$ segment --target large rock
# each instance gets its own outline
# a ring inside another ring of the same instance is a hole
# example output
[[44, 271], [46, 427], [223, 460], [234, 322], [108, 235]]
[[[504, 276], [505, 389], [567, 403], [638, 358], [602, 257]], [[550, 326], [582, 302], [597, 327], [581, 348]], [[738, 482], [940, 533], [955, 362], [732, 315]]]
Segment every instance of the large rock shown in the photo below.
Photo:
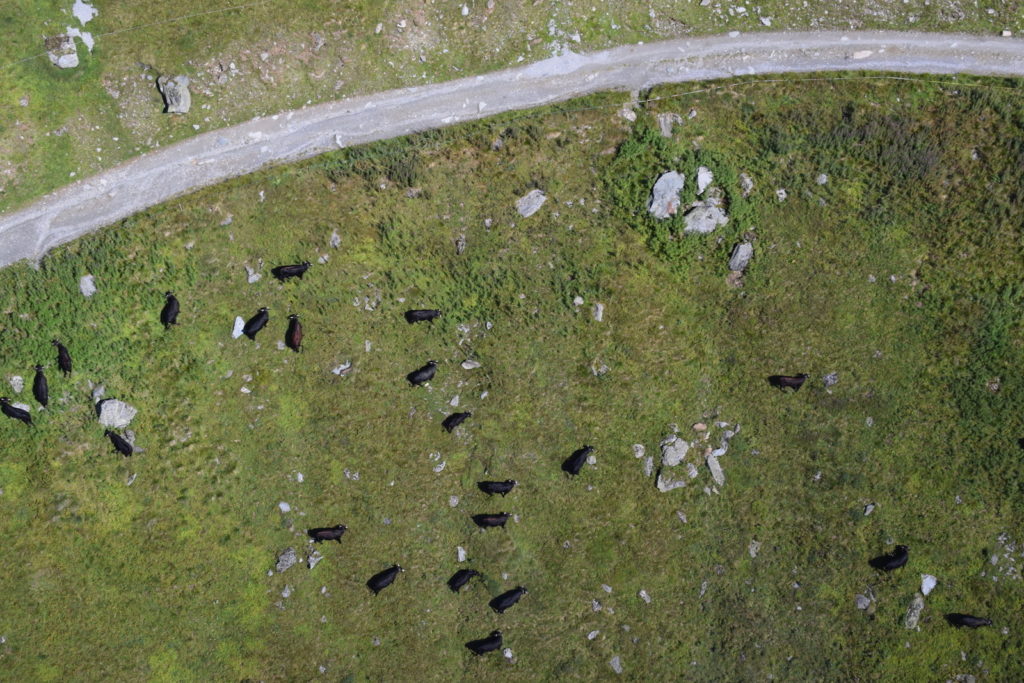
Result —
[[100, 424], [109, 428], [121, 428], [125, 427], [130, 423], [137, 413], [137, 409], [122, 401], [115, 399], [106, 399], [99, 402], [97, 406]]
[[683, 233], [695, 233], [706, 234], [714, 231], [717, 227], [727, 224], [729, 219], [725, 211], [721, 208], [719, 200], [706, 200], [697, 203], [684, 215], [685, 225]]
[[276, 571], [279, 573], [284, 571], [297, 564], [298, 558], [294, 548], [288, 548], [279, 555], [276, 565]]
[[905, 615], [904, 624], [905, 628], [912, 630], [917, 628], [921, 615], [925, 606], [924, 597], [920, 593], [916, 593]]
[[63, 69], [76, 68], [79, 64], [76, 46], [73, 37], [65, 34], [61, 34], [55, 36], [47, 37], [44, 42], [45, 48], [51, 62], [58, 67]]
[[80, 278], [79, 286], [81, 294], [87, 298], [96, 293], [97, 289], [95, 284], [94, 275], [89, 274]]
[[157, 79], [157, 85], [164, 99], [166, 105], [165, 112], [173, 114], [183, 114], [188, 113], [191, 103], [191, 96], [188, 88], [190, 81], [187, 76], [182, 75], [172, 78], [162, 76]]
[[516, 201], [516, 207], [521, 216], [528, 217], [537, 212], [545, 202], [547, 198], [543, 191], [538, 189], [534, 189]]
[[659, 177], [653, 187], [648, 209], [653, 216], [660, 219], [668, 218], [676, 214], [679, 208], [680, 201], [679, 194], [684, 187], [685, 176], [675, 171], [670, 171]]
[[662, 465], [670, 467], [674, 467], [680, 464], [685, 458], [691, 445], [686, 441], [677, 437], [672, 436], [663, 441], [661, 445], [662, 455]]
[[751, 243], [747, 242], [743, 242], [736, 245], [733, 251], [728, 264], [731, 271], [744, 271], [748, 265], [753, 255], [753, 248]]
[[705, 166], [698, 167], [697, 176], [697, 193], [698, 195], [702, 194], [707, 187], [713, 182], [714, 178], [713, 172]]

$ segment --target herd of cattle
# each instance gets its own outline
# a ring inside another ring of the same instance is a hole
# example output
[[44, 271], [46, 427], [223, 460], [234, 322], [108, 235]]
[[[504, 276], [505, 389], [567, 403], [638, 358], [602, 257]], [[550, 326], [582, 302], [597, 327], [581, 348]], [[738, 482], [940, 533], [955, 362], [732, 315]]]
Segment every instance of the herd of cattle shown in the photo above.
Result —
[[[909, 548], [901, 544], [892, 552], [869, 560], [870, 566], [881, 571], [888, 572], [904, 567], [909, 559]], [[491, 599], [489, 606], [499, 615], [515, 605], [528, 591], [524, 586], [518, 586]], [[572, 476], [578, 475], [594, 450], [592, 446], [584, 445], [563, 461], [560, 469]], [[403, 569], [395, 564], [370, 577], [366, 585], [375, 595], [392, 584]], [[500, 649], [503, 642], [501, 630], [494, 630], [487, 637], [467, 642], [465, 646], [477, 655]], [[340, 542], [348, 527], [340, 525], [308, 529], [307, 533], [313, 542], [335, 541]], [[44, 407], [48, 406], [49, 390], [43, 366], [36, 364], [32, 390], [34, 398]], [[166, 328], [176, 324], [180, 309], [179, 301], [172, 292], [167, 292], [159, 320]], [[776, 375], [768, 377], [768, 383], [777, 389], [799, 391], [808, 377], [807, 373], [792, 376]], [[262, 306], [243, 326], [242, 333], [252, 340], [269, 322], [269, 311]], [[285, 336], [285, 346], [297, 352], [301, 350], [303, 331], [297, 315], [291, 314]], [[421, 386], [433, 379], [437, 370], [437, 361], [432, 360], [405, 376], [411, 386]], [[945, 615], [946, 621], [953, 626], [975, 628], [992, 625], [991, 620], [966, 614], [952, 613]], [[508, 512], [473, 514], [472, 519], [479, 528], [503, 527], [511, 516]], [[8, 397], [0, 397], [0, 409], [5, 416], [33, 426], [31, 413], [12, 404]], [[302, 278], [311, 265], [308, 261], [300, 264], [279, 266], [272, 269], [273, 275], [282, 282], [294, 277]], [[485, 493], [507, 495], [518, 483], [510, 479], [503, 481], [480, 481], [477, 486]], [[460, 569], [446, 582], [451, 591], [458, 592], [473, 578], [483, 575], [472, 569]], [[52, 342], [57, 351], [57, 365], [65, 377], [72, 374], [72, 360], [68, 349], [55, 338]], [[116, 451], [127, 457], [133, 455], [134, 447], [126, 438], [110, 429], [104, 432]], [[441, 311], [430, 309], [408, 310], [404, 315], [406, 321], [411, 324], [433, 320], [441, 316]], [[450, 433], [473, 415], [469, 412], [458, 412], [447, 416], [442, 423], [443, 428]]]

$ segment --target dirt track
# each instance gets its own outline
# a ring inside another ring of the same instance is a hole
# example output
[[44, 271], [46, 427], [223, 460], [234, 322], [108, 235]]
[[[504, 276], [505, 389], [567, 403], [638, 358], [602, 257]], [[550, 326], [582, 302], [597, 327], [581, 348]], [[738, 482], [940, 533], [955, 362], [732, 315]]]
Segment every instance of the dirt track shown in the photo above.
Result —
[[685, 39], [622, 47], [584, 55], [568, 54], [518, 68], [452, 81], [352, 98], [288, 112], [205, 133], [138, 157], [110, 170], [58, 190], [26, 208], [0, 216], [0, 268], [22, 259], [38, 260], [49, 249], [179, 195], [280, 162], [304, 159], [331, 149], [364, 143], [519, 109], [524, 109], [604, 90], [636, 90], [663, 83], [706, 80], [741, 75], [819, 71], [868, 70], [916, 73], [1024, 76], [1024, 41], [1011, 38], [888, 32], [762, 33]]

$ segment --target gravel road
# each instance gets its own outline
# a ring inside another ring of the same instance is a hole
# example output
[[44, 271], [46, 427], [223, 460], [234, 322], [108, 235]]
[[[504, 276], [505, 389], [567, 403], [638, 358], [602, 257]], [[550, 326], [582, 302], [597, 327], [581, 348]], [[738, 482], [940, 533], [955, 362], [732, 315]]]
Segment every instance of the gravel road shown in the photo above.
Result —
[[276, 163], [304, 159], [332, 149], [384, 139], [513, 110], [525, 109], [605, 90], [636, 90], [666, 83], [706, 80], [741, 75], [823, 71], [869, 70], [912, 73], [1024, 76], [1024, 40], [937, 33], [855, 32], [832, 32], [732, 34], [625, 46], [583, 55], [570, 53], [520, 67], [463, 79], [345, 99], [262, 118], [202, 134], [148, 153], [112, 169], [57, 190], [29, 206], [0, 216], [0, 268], [22, 259], [39, 260], [47, 250], [174, 197]]

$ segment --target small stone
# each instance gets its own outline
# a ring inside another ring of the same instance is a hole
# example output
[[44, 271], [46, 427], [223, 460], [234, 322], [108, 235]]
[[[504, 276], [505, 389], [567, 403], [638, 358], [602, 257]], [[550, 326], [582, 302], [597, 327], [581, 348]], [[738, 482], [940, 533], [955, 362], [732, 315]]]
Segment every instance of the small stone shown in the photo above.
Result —
[[776, 198], [780, 202], [785, 201], [787, 197], [787, 193], [785, 189], [780, 188], [775, 191]]
[[231, 336], [236, 339], [242, 336], [245, 323], [244, 319], [238, 315], [235, 319]]
[[711, 170], [704, 166], [699, 166], [697, 173], [697, 194], [701, 195], [705, 190], [714, 180], [714, 175]]
[[712, 455], [708, 455], [706, 458], [706, 463], [716, 484], [723, 485], [725, 480], [724, 473], [718, 461], [718, 458]]
[[871, 600], [866, 596], [862, 594], [857, 594], [855, 597], [855, 604], [858, 610], [867, 610], [871, 604]]
[[610, 586], [606, 584], [601, 584], [601, 587], [606, 593], [610, 594], [613, 592], [613, 588]]
[[818, 175], [816, 179], [816, 183], [820, 185], [824, 185], [828, 183], [829, 176], [823, 173]]
[[692, 429], [696, 432], [703, 432], [707, 431], [708, 427], [705, 423], [698, 422], [692, 425]]
[[638, 459], [644, 457], [645, 453], [645, 446], [642, 444], [633, 444], [632, 448], [633, 450], [634, 457]]
[[449, 499], [449, 506], [453, 508], [457, 507], [459, 503], [460, 500], [458, 496], [454, 495], [452, 495]]
[[589, 633], [588, 632], [587, 639], [589, 640], [593, 640], [599, 635], [600, 631], [598, 630], [594, 630]]
[[248, 265], [244, 265], [247, 275], [247, 281], [249, 284], [253, 284], [261, 279], [262, 275]]
[[509, 648], [503, 648], [503, 656], [512, 663], [515, 663], [515, 659], [513, 651]]
[[466, 370], [470, 370], [479, 368], [482, 364], [477, 361], [472, 359], [467, 359], [461, 363], [461, 367]]
[[352, 364], [350, 360], [346, 362], [337, 366], [330, 371], [334, 374], [341, 376], [346, 375], [352, 368]]
[[749, 242], [743, 242], [736, 245], [731, 255], [728, 266], [731, 271], [745, 271], [753, 255], [753, 245]]
[[291, 506], [286, 502], [281, 502], [277, 505], [282, 513], [287, 513], [291, 511]]
[[276, 571], [279, 573], [283, 572], [293, 566], [298, 562], [298, 559], [294, 548], [288, 548], [279, 555], [276, 566]]
[[602, 610], [602, 606], [600, 602], [596, 599], [592, 599], [592, 611], [596, 613], [596, 612], [600, 612]]
[[767, 17], [761, 16], [763, 17], [759, 17], [761, 24], [767, 27], [771, 27], [772, 25], [772, 19], [771, 17]]
[[281, 594], [283, 598], [288, 599], [291, 595], [293, 590], [291, 585], [286, 585], [283, 590]]
[[691, 233], [706, 234], [712, 232], [718, 227], [727, 224], [729, 219], [726, 213], [721, 207], [719, 201], [710, 198], [695, 204], [684, 216], [685, 226], [682, 232]]
[[838, 383], [838, 372], [832, 372], [824, 376], [823, 381], [825, 388], [832, 387]]
[[905, 628], [909, 630], [917, 629], [921, 614], [925, 606], [923, 594], [916, 593], [906, 613], [904, 621]]
[[680, 464], [685, 458], [691, 445], [684, 440], [674, 436], [671, 436], [662, 442], [662, 465], [669, 467], [674, 467]]
[[341, 238], [337, 231], [333, 230], [331, 235], [329, 241], [330, 246], [336, 249], [340, 247], [341, 243]]
[[741, 173], [739, 177], [742, 194], [744, 198], [748, 197], [754, 191], [754, 185], [753, 181], [749, 175], [745, 173]]
[[756, 540], [751, 540], [748, 546], [748, 552], [751, 558], [756, 558], [761, 547], [762, 547], [762, 543]]
[[638, 593], [638, 595], [646, 604], [650, 604], [652, 599], [649, 594], [645, 590], [641, 589]]
[[10, 378], [9, 382], [12, 388], [15, 393], [19, 393], [23, 390], [24, 386], [24, 379], [20, 376], [15, 375]]
[[642, 465], [642, 470], [645, 477], [649, 477], [652, 475], [654, 467], [654, 460], [653, 456], [648, 456], [643, 460]]
[[314, 550], [307, 558], [307, 565], [308, 569], [312, 570], [323, 558], [323, 556], [318, 550]]
[[582, 306], [584, 303], [584, 299], [582, 296], [576, 295], [573, 300], [573, 305], [577, 307]]
[[622, 664], [620, 656], [616, 655], [611, 659], [609, 663], [611, 667], [616, 674], [622, 674], [623, 670]]
[[89, 274], [80, 278], [79, 286], [81, 294], [87, 298], [96, 293], [97, 289], [95, 285], [94, 276]]
[[465, 549], [461, 546], [457, 546], [456, 550], [457, 552], [457, 561], [461, 563], [461, 562], [465, 562], [467, 558], [467, 554]]
[[675, 480], [671, 478], [664, 472], [659, 472], [656, 482], [656, 485], [659, 491], [664, 492], [668, 492], [672, 490], [686, 486], [686, 481], [681, 479], [679, 480]]
[[596, 303], [593, 310], [593, 316], [596, 322], [603, 322], [603, 313], [605, 307], [603, 303]]
[[296, 479], [298, 483], [302, 483], [304, 481], [304, 477], [303, 473], [297, 471], [296, 475]]
[[864, 516], [868, 516], [872, 513], [876, 506], [874, 503], [870, 503], [865, 506], [864, 511]]
[[538, 189], [534, 189], [519, 199], [516, 203], [517, 210], [521, 216], [528, 217], [537, 212], [546, 201], [547, 198], [544, 192]]
[[937, 580], [935, 576], [927, 574], [921, 574], [921, 593], [926, 596], [937, 586]]

